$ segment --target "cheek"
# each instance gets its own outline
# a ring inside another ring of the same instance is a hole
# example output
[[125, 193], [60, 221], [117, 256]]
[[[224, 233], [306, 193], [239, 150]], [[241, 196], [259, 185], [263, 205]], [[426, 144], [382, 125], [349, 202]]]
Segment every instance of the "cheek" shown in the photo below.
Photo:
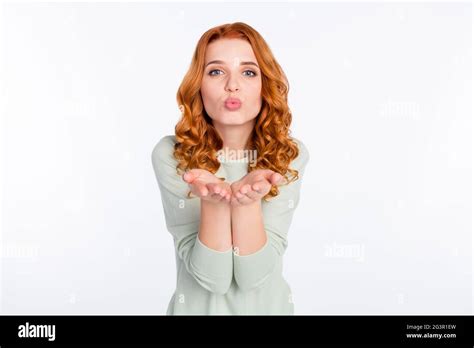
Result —
[[261, 103], [261, 84], [256, 84], [252, 86], [251, 92], [253, 103], [255, 106], [259, 106]]
[[202, 81], [200, 91], [201, 92], [201, 96], [203, 100], [204, 101], [208, 99], [208, 88], [206, 83]]
[[201, 95], [203, 99], [203, 101], [210, 103], [217, 99], [216, 87], [211, 84], [204, 82], [201, 85]]
[[202, 84], [201, 87], [201, 95], [203, 103], [205, 108], [209, 108], [210, 107], [212, 103], [212, 99], [211, 99], [208, 87], [204, 84]]
[[200, 91], [204, 109], [211, 119], [215, 119], [220, 114], [219, 107], [219, 99], [220, 97], [218, 89], [215, 84], [203, 81], [201, 84], [201, 88]]

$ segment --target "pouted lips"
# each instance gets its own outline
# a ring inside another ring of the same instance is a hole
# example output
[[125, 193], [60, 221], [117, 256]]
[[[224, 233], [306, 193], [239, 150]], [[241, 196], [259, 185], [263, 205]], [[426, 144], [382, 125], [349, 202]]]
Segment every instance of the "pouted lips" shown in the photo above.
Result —
[[232, 111], [237, 110], [241, 107], [241, 103], [240, 99], [236, 98], [229, 98], [224, 102], [225, 106], [227, 109]]

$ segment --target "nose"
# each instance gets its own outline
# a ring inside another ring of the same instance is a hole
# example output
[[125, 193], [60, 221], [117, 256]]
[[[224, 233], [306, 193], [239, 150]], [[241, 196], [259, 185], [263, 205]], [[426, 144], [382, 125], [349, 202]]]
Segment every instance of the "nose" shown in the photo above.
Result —
[[232, 75], [231, 75], [227, 81], [226, 85], [225, 87], [226, 91], [233, 92], [237, 91], [240, 89], [239, 84], [237, 78]]

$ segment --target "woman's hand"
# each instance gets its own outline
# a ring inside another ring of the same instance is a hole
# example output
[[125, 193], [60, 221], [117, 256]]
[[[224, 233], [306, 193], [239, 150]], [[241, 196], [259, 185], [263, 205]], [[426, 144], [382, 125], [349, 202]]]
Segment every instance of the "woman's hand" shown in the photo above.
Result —
[[183, 174], [183, 180], [187, 182], [193, 194], [202, 199], [214, 203], [229, 203], [232, 195], [232, 191], [229, 183], [222, 181], [213, 174], [206, 170], [202, 169], [192, 169]]
[[284, 182], [284, 177], [278, 173], [268, 169], [259, 169], [249, 173], [238, 181], [231, 184], [232, 193], [231, 204], [234, 206], [241, 206], [250, 204], [260, 200], [268, 193], [273, 185]]

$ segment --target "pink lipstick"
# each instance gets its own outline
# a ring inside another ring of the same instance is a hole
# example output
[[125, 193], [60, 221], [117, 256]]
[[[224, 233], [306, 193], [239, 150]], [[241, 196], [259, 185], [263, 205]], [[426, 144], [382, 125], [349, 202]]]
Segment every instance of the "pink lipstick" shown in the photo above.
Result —
[[241, 103], [240, 99], [236, 98], [227, 98], [224, 103], [226, 108], [229, 110], [233, 111], [238, 110], [241, 106], [242, 103]]

